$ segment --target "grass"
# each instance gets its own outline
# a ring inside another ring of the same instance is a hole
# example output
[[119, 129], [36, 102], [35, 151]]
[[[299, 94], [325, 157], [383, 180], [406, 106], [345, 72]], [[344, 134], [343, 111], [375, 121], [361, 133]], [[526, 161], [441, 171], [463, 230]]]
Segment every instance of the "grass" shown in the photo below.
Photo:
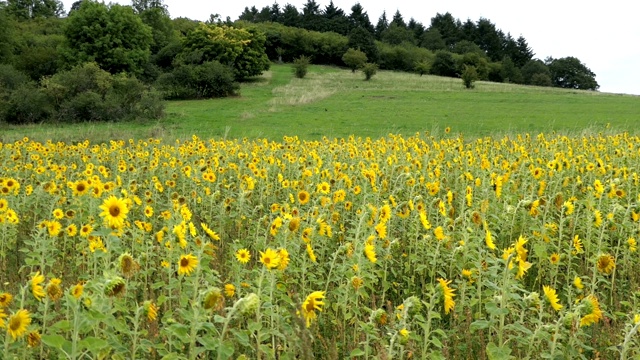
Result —
[[365, 82], [361, 73], [326, 66], [313, 66], [305, 79], [294, 79], [289, 65], [274, 65], [263, 76], [242, 85], [240, 96], [230, 98], [192, 101], [174, 101], [167, 103], [167, 118], [153, 123], [59, 124], [42, 124], [26, 126], [0, 125], [0, 141], [8, 141], [26, 136], [37, 140], [78, 141], [85, 139], [100, 142], [116, 139], [159, 137], [167, 139], [186, 138], [194, 134], [204, 138], [258, 138], [280, 139], [285, 135], [296, 135], [303, 139], [340, 138], [352, 135], [375, 138], [393, 133], [406, 135], [421, 132], [439, 133], [448, 126], [455, 132], [471, 136], [480, 136], [519, 132], [578, 132], [588, 128], [602, 129], [609, 125], [614, 130], [634, 132], [640, 101], [640, 97], [592, 92], [485, 82], [477, 82], [474, 90], [465, 90], [461, 79], [447, 78], [386, 71], [380, 71], [371, 81]]

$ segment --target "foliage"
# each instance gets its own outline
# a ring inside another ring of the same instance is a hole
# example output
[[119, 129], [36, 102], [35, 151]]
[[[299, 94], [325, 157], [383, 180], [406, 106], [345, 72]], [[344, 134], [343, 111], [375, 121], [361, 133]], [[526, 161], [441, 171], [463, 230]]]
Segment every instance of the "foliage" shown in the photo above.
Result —
[[201, 64], [188, 64], [177, 66], [172, 72], [161, 75], [156, 82], [156, 86], [166, 99], [197, 99], [217, 97], [224, 97], [236, 95], [239, 88], [238, 84], [234, 80], [233, 69], [216, 61], [208, 61]]
[[551, 79], [554, 85], [558, 87], [567, 88], [587, 90], [597, 90], [599, 86], [595, 79], [595, 74], [584, 64], [578, 59], [574, 57], [564, 57], [566, 58], [554, 59], [549, 59], [547, 63], [551, 75]]
[[134, 119], [156, 119], [162, 116], [163, 106], [158, 96], [137, 80], [123, 74], [113, 75], [101, 69], [94, 63], [89, 63], [74, 68], [68, 71], [60, 72], [49, 78], [43, 79], [39, 88], [34, 82], [25, 82], [8, 71], [2, 72], [12, 76], [14, 84], [5, 103], [2, 117], [6, 121], [13, 124], [22, 124], [46, 121], [71, 122], [94, 121], [112, 121]]
[[363, 52], [358, 49], [349, 48], [345, 53], [342, 58], [342, 59], [345, 64], [349, 68], [354, 72], [358, 69], [362, 67], [367, 61], [367, 55]]
[[416, 73], [417, 72], [421, 76], [425, 74], [428, 74], [430, 71], [431, 64], [427, 61], [423, 61], [416, 62], [414, 69]]
[[148, 61], [150, 54], [150, 49], [153, 39], [151, 30], [133, 11], [131, 7], [115, 4], [107, 5], [93, 1], [83, 1], [78, 9], [71, 14], [67, 20], [64, 31], [66, 42], [63, 50], [65, 58], [68, 64], [75, 65], [87, 62], [95, 62], [103, 69], [113, 74], [124, 72], [135, 74], [141, 73], [144, 64]]
[[444, 76], [451, 77], [456, 77], [456, 62], [453, 56], [450, 52], [444, 51], [438, 51], [435, 53], [435, 57], [431, 65], [430, 72], [434, 75]]
[[292, 69], [295, 76], [297, 78], [301, 79], [305, 77], [308, 71], [308, 69], [310, 62], [310, 58], [303, 55], [296, 59], [295, 59], [292, 65]]
[[466, 66], [471, 66], [475, 68], [479, 80], [487, 80], [490, 71], [489, 62], [485, 55], [474, 52], [466, 53], [458, 60], [457, 65], [457, 73], [462, 74]]
[[19, 20], [25, 20], [41, 18], [47, 18], [60, 17], [64, 15], [64, 6], [62, 2], [58, 0], [7, 0], [6, 12], [13, 17]]
[[265, 43], [266, 39], [263, 33], [254, 27], [239, 28], [223, 25], [217, 25], [200, 23], [196, 29], [187, 34], [183, 42], [182, 57], [188, 57], [198, 53], [201, 58], [199, 62], [216, 61], [233, 68], [235, 78], [240, 80], [259, 75], [269, 69], [269, 61], [265, 51]]
[[348, 36], [348, 41], [347, 46], [350, 48], [357, 49], [365, 53], [367, 57], [370, 61], [377, 61], [379, 56], [378, 49], [376, 45], [374, 35], [363, 27], [357, 27], [352, 29]]
[[46, 19], [42, 18], [33, 20], [16, 23], [14, 28], [15, 34], [11, 39], [13, 50], [13, 55], [10, 62], [18, 69], [27, 74], [35, 81], [40, 81], [43, 77], [52, 75], [59, 71], [63, 65], [59, 50], [59, 47], [64, 43], [65, 39], [63, 33], [63, 19], [51, 18]]
[[151, 7], [139, 13], [139, 15], [143, 22], [145, 24], [151, 28], [152, 38], [153, 40], [150, 47], [151, 54], [155, 54], [172, 42], [176, 40], [176, 36], [173, 23], [164, 8], [158, 7]]
[[376, 74], [378, 69], [378, 65], [373, 63], [367, 63], [363, 65], [362, 70], [362, 71], [365, 76], [365, 80], [368, 81]]
[[502, 61], [501, 74], [500, 74], [504, 82], [507, 82], [520, 84], [524, 83], [524, 79], [521, 71], [509, 57], [505, 57]]
[[[547, 65], [543, 61], [536, 59], [528, 61], [522, 68], [521, 71], [523, 78], [524, 84], [535, 85], [541, 85], [539, 84], [534, 84], [533, 81], [534, 76], [538, 75], [543, 75], [547, 78], [551, 79], [551, 74]], [[539, 80], [542, 76], [538, 76]], [[547, 85], [551, 87], [551, 84]]]
[[477, 70], [475, 66], [465, 64], [462, 73], [461, 77], [466, 88], [470, 89], [474, 88], [474, 84], [479, 78], [479, 76]]
[[431, 61], [434, 56], [432, 52], [426, 49], [417, 47], [417, 46], [406, 43], [399, 45], [391, 45], [381, 42], [378, 43], [380, 56], [379, 63], [381, 69], [390, 70], [396, 70], [410, 72], [414, 71], [415, 62], [427, 61]]
[[269, 59], [277, 62], [280, 58], [285, 62], [291, 62], [295, 59], [303, 55], [313, 58], [315, 64], [332, 64], [337, 65], [342, 64], [341, 58], [348, 48], [347, 45], [348, 41], [347, 37], [331, 32], [317, 32], [283, 25], [275, 23], [259, 23], [252, 26], [263, 32], [266, 38], [265, 46]]

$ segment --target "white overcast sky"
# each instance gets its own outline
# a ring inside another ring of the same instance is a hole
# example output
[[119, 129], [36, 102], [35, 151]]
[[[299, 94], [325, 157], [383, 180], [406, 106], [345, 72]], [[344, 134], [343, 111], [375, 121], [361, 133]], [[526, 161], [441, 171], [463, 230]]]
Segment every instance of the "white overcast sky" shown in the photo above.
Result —
[[[596, 79], [602, 92], [623, 93], [640, 95], [640, 24], [637, 19], [639, 12], [635, 1], [621, 0], [598, 1], [554, 0], [541, 0], [529, 2], [509, 0], [456, 0], [442, 1], [398, 0], [392, 1], [372, 0], [361, 0], [361, 4], [374, 25], [385, 9], [389, 20], [398, 9], [407, 23], [411, 17], [428, 27], [431, 18], [437, 14], [449, 12], [463, 22], [468, 18], [475, 22], [481, 17], [487, 18], [505, 33], [509, 33], [516, 38], [522, 34], [535, 53], [535, 58], [543, 59], [549, 56], [556, 58], [571, 56], [576, 57], [596, 74]], [[233, 20], [237, 19], [246, 6], [255, 6], [259, 9], [273, 4], [275, 0], [164, 0], [172, 18], [183, 17], [204, 21], [212, 14], [220, 14], [223, 20], [228, 16]], [[342, 9], [348, 15], [356, 0], [334, 0], [334, 5]], [[280, 6], [290, 3], [300, 11], [306, 0], [277, 1]], [[329, 4], [329, 0], [316, 0], [322, 10]], [[63, 0], [67, 11], [75, 0]], [[130, 0], [118, 0], [122, 4], [130, 4]]]

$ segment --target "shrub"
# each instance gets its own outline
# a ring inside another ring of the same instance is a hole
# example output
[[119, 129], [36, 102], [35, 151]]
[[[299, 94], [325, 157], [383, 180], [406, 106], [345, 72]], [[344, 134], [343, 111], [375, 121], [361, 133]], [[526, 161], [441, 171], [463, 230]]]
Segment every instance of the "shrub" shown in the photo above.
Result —
[[462, 79], [466, 88], [469, 89], [474, 88], [474, 82], [479, 79], [478, 78], [478, 74], [475, 66], [465, 65], [464, 64], [464, 69], [462, 75]]
[[414, 68], [415, 72], [419, 73], [420, 75], [421, 76], [425, 74], [428, 74], [430, 69], [430, 65], [429, 62], [423, 60], [416, 63]]
[[549, 87], [553, 85], [550, 75], [545, 73], [535, 73], [531, 78], [531, 85], [540, 86], [544, 86]]
[[159, 90], [165, 99], [197, 99], [217, 97], [223, 97], [235, 95], [239, 87], [235, 81], [233, 71], [230, 67], [222, 65], [217, 61], [211, 61], [198, 65], [189, 64], [178, 66], [170, 73], [165, 73], [158, 78], [156, 85]]
[[15, 124], [34, 123], [46, 120], [50, 117], [53, 111], [50, 100], [44, 92], [37, 88], [34, 83], [24, 83], [11, 93], [5, 106], [3, 106], [3, 117], [8, 123]]
[[305, 77], [308, 71], [308, 67], [310, 63], [310, 58], [306, 56], [303, 55], [298, 58], [294, 60], [292, 69], [296, 77], [301, 79]]
[[367, 61], [367, 55], [363, 52], [358, 49], [349, 48], [344, 54], [342, 60], [354, 73], [358, 69], [362, 67]]
[[378, 65], [373, 63], [367, 63], [363, 66], [362, 70], [365, 76], [365, 81], [369, 80], [376, 74], [378, 69]]

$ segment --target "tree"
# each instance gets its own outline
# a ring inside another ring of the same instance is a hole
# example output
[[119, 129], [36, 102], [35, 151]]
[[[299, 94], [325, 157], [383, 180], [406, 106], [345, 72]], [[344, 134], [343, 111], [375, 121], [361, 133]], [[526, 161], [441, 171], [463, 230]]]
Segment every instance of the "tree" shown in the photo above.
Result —
[[419, 42], [419, 46], [426, 48], [433, 51], [442, 50], [446, 49], [446, 45], [447, 46], [440, 33], [438, 29], [431, 29], [424, 32], [420, 38]]
[[182, 56], [193, 63], [201, 63], [207, 61], [218, 61], [224, 65], [230, 66], [234, 69], [235, 77], [239, 80], [258, 75], [269, 69], [269, 60], [265, 51], [266, 36], [254, 28], [246, 28], [242, 29], [224, 25], [209, 25], [201, 23], [196, 29], [188, 34], [184, 40]]
[[5, 10], [0, 7], [0, 63], [6, 63], [11, 56], [12, 52], [11, 40], [13, 36], [13, 28], [12, 24], [10, 20], [5, 14]]
[[373, 62], [377, 61], [378, 57], [378, 49], [375, 43], [375, 39], [372, 33], [369, 32], [362, 27], [359, 27], [352, 29], [348, 36], [348, 43], [347, 45], [349, 48], [358, 49], [365, 53], [368, 59]]
[[551, 75], [551, 79], [554, 86], [565, 88], [589, 90], [597, 90], [599, 86], [595, 79], [595, 75], [585, 64], [581, 63], [579, 59], [574, 57], [564, 57], [566, 58], [554, 59], [549, 59], [548, 64]]
[[39, 18], [61, 17], [64, 13], [64, 6], [62, 2], [58, 0], [7, 0], [6, 10], [8, 14], [19, 20], [25, 20]]
[[493, 61], [500, 61], [504, 55], [503, 52], [503, 47], [505, 36], [500, 30], [496, 29], [496, 25], [487, 19], [481, 18], [477, 21], [476, 34], [474, 41], [489, 57]]
[[349, 31], [350, 26], [348, 17], [345, 14], [343, 10], [339, 8], [334, 5], [333, 1], [330, 1], [329, 5], [325, 9], [322, 15], [323, 19], [324, 19], [322, 31], [332, 31], [342, 35], [347, 35]]
[[[551, 86], [551, 74], [547, 65], [542, 61], [538, 59], [528, 61], [521, 69], [521, 71], [523, 78], [523, 82], [528, 85], [540, 85], [534, 83], [533, 79], [536, 75], [540, 75], [545, 76], [549, 79], [549, 86]], [[543, 78], [539, 76], [536, 78], [540, 79]]]
[[394, 14], [392, 20], [389, 25], [391, 25], [390, 26], [394, 24], [398, 26], [399, 27], [405, 28], [408, 26], [407, 25], [398, 9]]
[[286, 26], [295, 27], [299, 27], [301, 22], [301, 17], [296, 7], [290, 4], [286, 4], [283, 10], [281, 18], [281, 23]]
[[77, 11], [73, 12], [67, 20], [64, 32], [66, 40], [63, 51], [68, 63], [72, 65], [94, 61], [103, 69], [113, 74], [123, 72], [137, 74], [141, 73], [144, 64], [148, 61], [150, 54], [150, 49], [153, 39], [151, 29], [136, 15], [131, 7], [115, 4], [107, 5], [95, 1], [85, 0]]
[[431, 24], [429, 30], [433, 29], [437, 29], [440, 33], [448, 48], [452, 46], [461, 39], [461, 26], [460, 22], [455, 20], [451, 14], [447, 12], [448, 13], [443, 14], [437, 13], [431, 20]]
[[375, 36], [377, 40], [381, 40], [382, 36], [382, 33], [389, 27], [389, 23], [386, 17], [386, 11], [384, 11], [378, 20], [378, 21], [375, 27]]
[[517, 67], [510, 57], [506, 56], [502, 61], [502, 66], [500, 74], [504, 82], [520, 84], [524, 83], [524, 81], [521, 70]]
[[139, 15], [143, 22], [151, 28], [152, 38], [153, 40], [150, 48], [151, 54], [156, 54], [159, 50], [163, 48], [176, 38], [175, 35], [173, 23], [165, 10], [160, 7], [151, 7], [139, 13]]
[[252, 6], [250, 10], [247, 6], [244, 10], [239, 17], [238, 20], [241, 20], [251, 22], [257, 22], [257, 17], [259, 13], [258, 9], [254, 6]]
[[414, 33], [405, 26], [404, 27], [393, 21], [389, 26], [382, 34], [381, 39], [384, 42], [394, 45], [398, 45], [404, 42], [407, 42], [413, 44], [415, 43]]
[[362, 71], [365, 76], [365, 81], [369, 81], [377, 72], [378, 68], [378, 65], [374, 63], [367, 63], [363, 65], [362, 70]]
[[361, 27], [366, 30], [373, 35], [375, 30], [370, 20], [366, 11], [365, 11], [360, 3], [357, 3], [351, 7], [351, 13], [348, 18], [350, 23], [350, 29], [352, 30], [358, 27]]
[[132, 6], [136, 13], [140, 14], [147, 10], [154, 9], [160, 10], [164, 14], [168, 16], [169, 15], [167, 7], [163, 2], [163, 0], [132, 0]]
[[412, 17], [407, 26], [408, 29], [413, 32], [415, 40], [416, 39], [420, 39], [426, 30], [424, 26], [419, 22], [415, 21]]
[[363, 52], [357, 49], [349, 48], [342, 57], [342, 61], [354, 72], [358, 69], [362, 67], [367, 61], [367, 55]]
[[323, 20], [321, 16], [320, 5], [314, 0], [308, 0], [303, 6], [301, 18], [301, 26], [306, 29], [311, 30], [317, 31], [321, 31], [322, 27]]
[[461, 76], [465, 86], [468, 90], [474, 88], [474, 84], [478, 79], [478, 74], [476, 68], [473, 66], [468, 65], [464, 65], [464, 69]]
[[430, 69], [431, 74], [435, 75], [452, 77], [456, 77], [456, 65], [453, 56], [450, 52], [444, 51], [437, 51], [434, 59]]
[[420, 74], [420, 76], [423, 76], [425, 74], [429, 73], [430, 67], [430, 63], [427, 61], [423, 61], [425, 60], [417, 62], [416, 62], [415, 66], [414, 71]]
[[306, 56], [303, 55], [298, 58], [294, 60], [293, 64], [292, 69], [293, 72], [296, 77], [297, 78], [301, 79], [305, 77], [308, 71], [308, 67], [310, 63], [310, 58]]

